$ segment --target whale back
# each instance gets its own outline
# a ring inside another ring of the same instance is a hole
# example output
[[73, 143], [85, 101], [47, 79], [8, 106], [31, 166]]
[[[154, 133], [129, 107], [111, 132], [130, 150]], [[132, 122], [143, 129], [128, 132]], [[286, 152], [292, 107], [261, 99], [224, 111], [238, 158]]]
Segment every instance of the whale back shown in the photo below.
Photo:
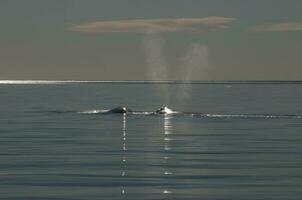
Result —
[[166, 106], [164, 106], [156, 110], [156, 113], [161, 114], [169, 114], [174, 113], [174, 111], [170, 109]]
[[125, 107], [119, 106], [121, 107], [117, 107], [112, 109], [107, 112], [110, 113], [122, 113], [120, 114], [132, 112], [131, 110], [126, 107]]

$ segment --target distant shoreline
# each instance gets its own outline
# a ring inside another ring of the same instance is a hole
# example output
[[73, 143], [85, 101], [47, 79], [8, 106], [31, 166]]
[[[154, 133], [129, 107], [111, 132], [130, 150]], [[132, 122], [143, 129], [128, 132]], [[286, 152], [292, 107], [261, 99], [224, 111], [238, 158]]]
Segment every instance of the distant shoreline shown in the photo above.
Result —
[[193, 81], [171, 80], [161, 81], [163, 80], [124, 80], [118, 81], [114, 80], [108, 81], [99, 81], [93, 80], [89, 81], [81, 80], [0, 80], [0, 84], [54, 84], [77, 84], [81, 83], [90, 84], [123, 84], [302, 84], [302, 80], [289, 81], [279, 80], [235, 80], [237, 81], [231, 80], [226, 80], [200, 81], [195, 80]]

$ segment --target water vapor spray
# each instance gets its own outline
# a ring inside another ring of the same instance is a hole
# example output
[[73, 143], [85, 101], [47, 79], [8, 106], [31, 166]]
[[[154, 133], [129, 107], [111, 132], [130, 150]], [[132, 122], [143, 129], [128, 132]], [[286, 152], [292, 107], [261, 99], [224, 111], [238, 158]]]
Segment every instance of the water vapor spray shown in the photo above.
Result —
[[[209, 78], [209, 68], [208, 49], [206, 45], [198, 43], [194, 43], [189, 45], [183, 56], [181, 56], [181, 64], [178, 68], [173, 66], [173, 75], [176, 75], [177, 79], [182, 81], [187, 82], [194, 80], [205, 80]], [[157, 81], [162, 80], [170, 80], [171, 76], [168, 71], [168, 63], [165, 56], [164, 51], [165, 42], [162, 38], [158, 32], [148, 31], [143, 38], [143, 46], [146, 58], [146, 62], [147, 66], [146, 70], [146, 74], [149, 80], [153, 80]], [[174, 94], [179, 101], [183, 102], [188, 99], [191, 95], [191, 84], [180, 84], [178, 89], [175, 94]], [[157, 84], [158, 94], [161, 100], [163, 97], [166, 101], [162, 103], [168, 104], [170, 95], [167, 84]]]
[[[167, 62], [164, 54], [164, 50], [165, 42], [159, 34], [159, 33], [152, 31], [147, 31], [144, 36], [143, 39], [143, 47], [145, 52], [147, 68], [146, 69], [146, 73], [149, 80], [160, 81], [164, 80], [168, 80], [168, 62]], [[165, 98], [165, 102], [163, 103], [167, 104], [169, 100], [168, 90], [167, 85], [163, 84], [159, 84], [158, 86], [157, 84], [159, 96]]]
[[165, 42], [160, 36], [157, 32], [150, 31], [145, 34], [145, 35], [143, 39], [143, 44], [145, 52], [147, 65], [147, 75], [150, 80], [157, 80], [155, 81], [162, 80], [167, 80], [167, 75], [168, 75], [167, 71], [168, 64], [165, 57], [164, 52], [164, 48]]
[[[178, 71], [180, 80], [186, 82], [194, 80], [205, 80], [209, 79], [209, 58], [208, 49], [206, 45], [198, 43], [193, 43], [188, 46], [188, 47], [186, 51], [181, 59], [181, 64]], [[183, 101], [191, 97], [191, 84], [183, 84], [179, 86], [179, 88], [177, 96], [178, 100]]]

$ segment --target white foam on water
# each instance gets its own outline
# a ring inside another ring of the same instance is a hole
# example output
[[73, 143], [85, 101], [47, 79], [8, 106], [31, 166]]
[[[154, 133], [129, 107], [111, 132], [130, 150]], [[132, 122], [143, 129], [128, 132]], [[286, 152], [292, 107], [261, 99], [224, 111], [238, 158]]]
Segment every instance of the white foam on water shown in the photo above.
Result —
[[174, 111], [166, 106], [164, 106], [162, 107], [156, 111], [157, 113], [162, 114], [173, 114], [180, 113], [175, 111]]
[[166, 172], [165, 170], [164, 175], [172, 175], [174, 173], [167, 171]]
[[110, 110], [85, 110], [87, 111], [83, 111], [77, 112], [80, 114], [95, 114], [102, 113], [106, 113]]
[[[274, 115], [256, 114], [202, 114], [200, 115], [204, 117], [215, 118], [301, 118], [301, 116], [297, 115]], [[196, 115], [191, 115], [194, 116]]]
[[[282, 114], [278, 115], [274, 114], [222, 114], [202, 113], [178, 112], [173, 110], [165, 106], [163, 107], [162, 107], [156, 111], [135, 111], [127, 113], [127, 114], [132, 115], [151, 115], [162, 114], [165, 116], [172, 115], [174, 114], [178, 116], [189, 116], [193, 117], [214, 118], [247, 118], [251, 118], [249, 119], [256, 118], [276, 119], [279, 118], [287, 118], [302, 119], [301, 115], [290, 115]], [[92, 110], [87, 110], [76, 112], [79, 114], [104, 114], [108, 113], [111, 109], [90, 109]]]
[[164, 110], [165, 114], [169, 114], [178, 113], [176, 111], [172, 111], [174, 110], [167, 108], [169, 107], [164, 107]]
[[166, 194], [171, 194], [172, 192], [168, 190], [164, 190], [163, 193]]
[[134, 111], [136, 112], [132, 112], [131, 114], [138, 115], [149, 115], [154, 114], [154, 112], [148, 111], [142, 111], [138, 112], [140, 111]]

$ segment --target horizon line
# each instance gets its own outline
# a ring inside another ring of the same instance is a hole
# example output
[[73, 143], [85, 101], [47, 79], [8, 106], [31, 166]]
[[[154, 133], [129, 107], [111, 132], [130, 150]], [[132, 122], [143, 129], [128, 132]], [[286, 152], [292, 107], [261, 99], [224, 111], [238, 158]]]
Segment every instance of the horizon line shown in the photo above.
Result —
[[67, 84], [88, 83], [108, 83], [139, 84], [227, 84], [225, 83], [234, 84], [243, 83], [250, 84], [255, 83], [253, 84], [266, 83], [280, 83], [278, 84], [287, 83], [302, 83], [302, 80], [0, 80], [0, 84], [15, 84], [13, 85], [22, 84]]

